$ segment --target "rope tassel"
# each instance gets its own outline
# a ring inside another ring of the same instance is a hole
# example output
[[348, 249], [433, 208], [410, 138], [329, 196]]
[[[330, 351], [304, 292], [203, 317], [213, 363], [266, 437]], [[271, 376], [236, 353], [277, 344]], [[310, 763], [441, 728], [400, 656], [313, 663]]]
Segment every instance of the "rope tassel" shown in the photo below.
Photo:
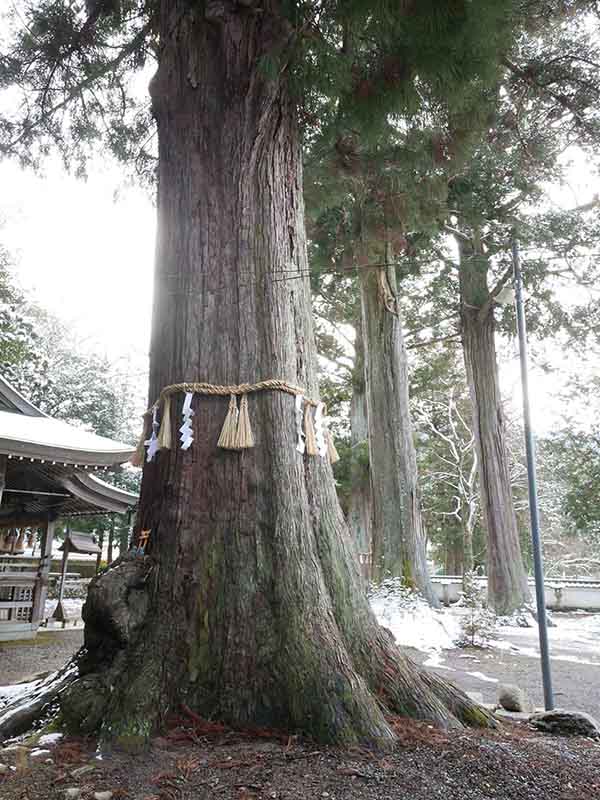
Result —
[[237, 442], [237, 436], [239, 413], [237, 405], [237, 400], [235, 395], [231, 393], [229, 404], [228, 412], [223, 425], [219, 439], [217, 444], [219, 448], [232, 450], [239, 449]]
[[236, 429], [236, 449], [245, 449], [254, 447], [255, 444], [250, 422], [248, 408], [248, 400], [246, 395], [242, 395]]
[[166, 395], [164, 401], [163, 415], [158, 435], [158, 445], [159, 449], [170, 449], [172, 444], [171, 433], [171, 416], [170, 412], [171, 408], [171, 399], [169, 395]]
[[304, 415], [304, 432], [306, 453], [311, 456], [317, 455], [318, 452], [314, 425], [311, 406], [307, 403], [305, 406]]
[[329, 460], [332, 465], [336, 463], [340, 460], [340, 457], [335, 446], [333, 436], [330, 430], [327, 429], [326, 433], [327, 447], [327, 453]]
[[144, 462], [146, 453], [145, 450], [145, 444], [148, 433], [148, 423], [150, 416], [147, 411], [143, 416], [143, 426], [141, 435], [139, 439], [135, 450], [130, 459], [131, 466], [142, 467]]

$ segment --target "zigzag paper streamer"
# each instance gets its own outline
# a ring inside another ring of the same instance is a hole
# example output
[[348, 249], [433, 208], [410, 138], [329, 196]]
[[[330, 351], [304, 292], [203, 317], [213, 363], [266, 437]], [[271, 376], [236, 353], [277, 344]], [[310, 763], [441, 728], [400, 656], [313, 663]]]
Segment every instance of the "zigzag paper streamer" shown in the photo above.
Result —
[[148, 449], [147, 450], [146, 461], [151, 462], [159, 449], [158, 440], [158, 432], [159, 428], [158, 415], [158, 407], [154, 405], [152, 413], [152, 432], [150, 438], [144, 442]]
[[304, 397], [301, 395], [296, 395], [295, 400], [295, 412], [297, 436], [297, 442], [296, 449], [300, 454], [304, 454], [306, 449], [305, 440], [305, 436], [303, 428], [303, 407]]
[[192, 419], [194, 412], [191, 407], [193, 396], [193, 392], [186, 392], [184, 401], [182, 414], [183, 418], [183, 423], [179, 429], [181, 445], [181, 450], [188, 450], [194, 440], [192, 425]]
[[324, 412], [324, 403], [320, 402], [316, 407], [314, 423], [315, 431], [315, 436], [318, 454], [323, 458], [327, 457], [327, 445]]

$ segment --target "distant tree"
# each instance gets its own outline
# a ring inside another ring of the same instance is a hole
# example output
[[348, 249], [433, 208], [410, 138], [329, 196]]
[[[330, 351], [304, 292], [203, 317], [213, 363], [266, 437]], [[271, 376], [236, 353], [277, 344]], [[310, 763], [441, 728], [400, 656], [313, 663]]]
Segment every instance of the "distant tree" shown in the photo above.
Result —
[[[547, 562], [554, 572], [570, 574], [600, 574], [600, 509], [598, 501], [600, 494], [600, 427], [597, 423], [599, 377], [593, 374], [577, 375], [569, 383], [569, 396], [587, 408], [586, 419], [577, 418], [572, 413], [567, 415], [561, 428], [541, 439], [542, 465], [540, 485], [542, 506], [550, 520], [546, 534], [545, 548], [548, 552]], [[590, 366], [596, 362], [591, 352]]]
[[139, 422], [140, 397], [136, 381], [125, 373], [119, 376], [107, 358], [83, 349], [73, 334], [59, 319], [36, 306], [25, 306], [28, 324], [35, 332], [36, 339], [35, 350], [31, 357], [22, 360], [18, 368], [14, 369], [12, 375], [15, 385], [44, 412], [77, 425], [82, 425], [100, 435], [115, 439], [134, 440]]
[[[437, 294], [426, 313], [433, 322], [430, 332], [435, 337], [462, 336], [473, 409], [473, 419], [480, 477], [481, 505], [486, 526], [490, 603], [499, 611], [508, 613], [529, 600], [529, 595], [510, 483], [505, 425], [497, 375], [495, 331], [499, 323], [510, 321], [510, 311], [498, 320], [497, 299], [510, 280], [510, 238], [513, 225], [520, 222], [520, 234], [528, 246], [555, 257], [560, 253], [549, 232], [576, 232], [582, 216], [532, 214], [532, 206], [540, 205], [544, 183], [560, 180], [560, 154], [572, 141], [590, 149], [597, 148], [600, 127], [597, 18], [592, 3], [565, 4], [559, 0], [544, 4], [543, 14], [537, 3], [521, 4], [516, 12], [527, 18], [520, 35], [507, 49], [502, 61], [504, 69], [494, 93], [483, 87], [472, 88], [472, 115], [452, 107], [450, 113], [426, 95], [422, 108], [427, 112], [387, 140], [362, 149], [356, 140], [344, 150], [346, 194], [333, 191], [330, 207], [339, 209], [336, 228], [354, 241], [354, 264], [386, 263], [385, 242], [395, 241], [400, 261], [409, 262], [416, 246], [424, 248], [436, 227], [441, 231], [437, 249], [426, 249], [440, 273], [432, 284]], [[553, 269], [543, 257], [527, 263], [527, 284], [536, 293], [527, 310], [539, 334], [571, 322], [550, 286], [557, 274], [565, 275], [566, 269]], [[376, 293], [378, 280], [389, 292], [398, 272], [398, 264], [389, 276], [375, 269], [359, 271], [364, 287], [370, 278]], [[329, 169], [319, 180], [318, 188], [340, 181]], [[443, 251], [449, 235], [454, 236], [458, 258]], [[340, 196], [353, 198], [355, 208], [340, 202]], [[323, 216], [328, 224], [332, 218], [330, 208]], [[376, 331], [384, 331], [381, 321], [374, 323]], [[570, 277], [580, 279], [577, 268]], [[577, 320], [583, 328], [583, 312]]]
[[[458, 396], [457, 387], [446, 385], [445, 391], [435, 393], [431, 399], [422, 399], [414, 405], [414, 411], [421, 446], [426, 437], [428, 448], [422, 447], [423, 455], [427, 460], [423, 467], [424, 481], [427, 485], [427, 494], [438, 501], [430, 512], [441, 517], [441, 528], [448, 532], [450, 519], [455, 520], [459, 528], [454, 547], [447, 548], [446, 571], [450, 574], [471, 572], [475, 567], [473, 545], [474, 528], [478, 520], [479, 506], [475, 441], [470, 424], [469, 409], [465, 407], [465, 397]], [[450, 509], [442, 510], [439, 501], [443, 497], [451, 500]]]
[[23, 313], [24, 297], [17, 285], [15, 277], [12, 271], [12, 265], [9, 252], [0, 245], [0, 371], [4, 377], [14, 382], [24, 364], [39, 361], [38, 350], [39, 342], [32, 319]]

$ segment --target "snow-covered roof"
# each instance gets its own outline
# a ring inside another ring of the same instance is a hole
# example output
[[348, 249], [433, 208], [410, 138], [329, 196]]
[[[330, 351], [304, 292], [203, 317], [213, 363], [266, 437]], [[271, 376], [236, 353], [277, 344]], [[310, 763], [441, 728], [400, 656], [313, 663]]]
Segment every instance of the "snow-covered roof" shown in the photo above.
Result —
[[9, 411], [0, 411], [0, 453], [10, 455], [14, 457], [42, 459], [59, 463], [102, 466], [119, 464], [128, 460], [134, 450], [132, 446], [91, 433], [62, 421], [45, 416], [36, 417]]
[[0, 494], [1, 502], [0, 523], [15, 519], [26, 525], [28, 519], [46, 513], [70, 515], [103, 511], [123, 513], [137, 504], [137, 495], [115, 487], [89, 474], [86, 470], [119, 465], [127, 461], [134, 450], [133, 446], [97, 435], [46, 415], [32, 404], [0, 376], [0, 456], [5, 456], [3, 468], [4, 487]]
[[110, 466], [122, 463], [129, 459], [134, 448], [129, 445], [96, 435], [46, 415], [23, 396], [4, 378], [0, 375], [0, 453], [23, 459], [27, 458], [58, 463], [91, 466]]

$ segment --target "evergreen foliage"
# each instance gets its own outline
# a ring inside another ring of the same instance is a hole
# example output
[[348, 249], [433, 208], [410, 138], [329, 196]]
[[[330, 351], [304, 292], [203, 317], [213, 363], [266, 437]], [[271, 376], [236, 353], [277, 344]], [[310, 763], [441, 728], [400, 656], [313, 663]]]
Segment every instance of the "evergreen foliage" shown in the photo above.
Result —
[[32, 320], [23, 313], [24, 298], [17, 285], [12, 270], [11, 260], [8, 252], [0, 244], [0, 372], [10, 380], [15, 378], [25, 363], [38, 363], [37, 348], [37, 338]]
[[457, 646], [468, 647], [485, 647], [497, 636], [496, 629], [496, 615], [486, 607], [485, 593], [478, 584], [475, 572], [466, 572], [463, 577], [463, 588], [460, 604], [467, 611], [461, 620], [461, 637], [457, 642]]
[[[476, 4], [460, 0], [413, 2], [406, 0], [340, 0], [332, 5], [315, 0], [290, 0], [262, 10], [266, 23], [273, 26], [274, 48], [262, 58], [266, 75], [288, 69], [296, 87], [300, 116], [308, 140], [320, 141], [320, 147], [352, 159], [357, 145], [401, 125], [401, 120], [419, 113], [425, 104], [450, 99], [457, 115], [468, 101], [474, 86], [493, 82], [497, 65], [515, 26], [514, 0], [484, 0]], [[111, 3], [64, 0], [20, 0], [4, 15], [10, 26], [0, 60], [0, 87], [10, 93], [10, 108], [0, 116], [0, 152], [15, 154], [24, 161], [36, 163], [52, 146], [58, 147], [67, 165], [83, 171], [86, 154], [101, 141], [117, 158], [146, 172], [152, 163], [152, 120], [145, 101], [140, 95], [136, 75], [145, 74], [167, 43], [156, 40], [157, 19], [162, 4], [145, 0], [120, 0]], [[236, 7], [232, 1], [224, 6], [235, 13], [252, 13], [252, 2]], [[213, 5], [209, 2], [191, 12], [211, 16]]]

